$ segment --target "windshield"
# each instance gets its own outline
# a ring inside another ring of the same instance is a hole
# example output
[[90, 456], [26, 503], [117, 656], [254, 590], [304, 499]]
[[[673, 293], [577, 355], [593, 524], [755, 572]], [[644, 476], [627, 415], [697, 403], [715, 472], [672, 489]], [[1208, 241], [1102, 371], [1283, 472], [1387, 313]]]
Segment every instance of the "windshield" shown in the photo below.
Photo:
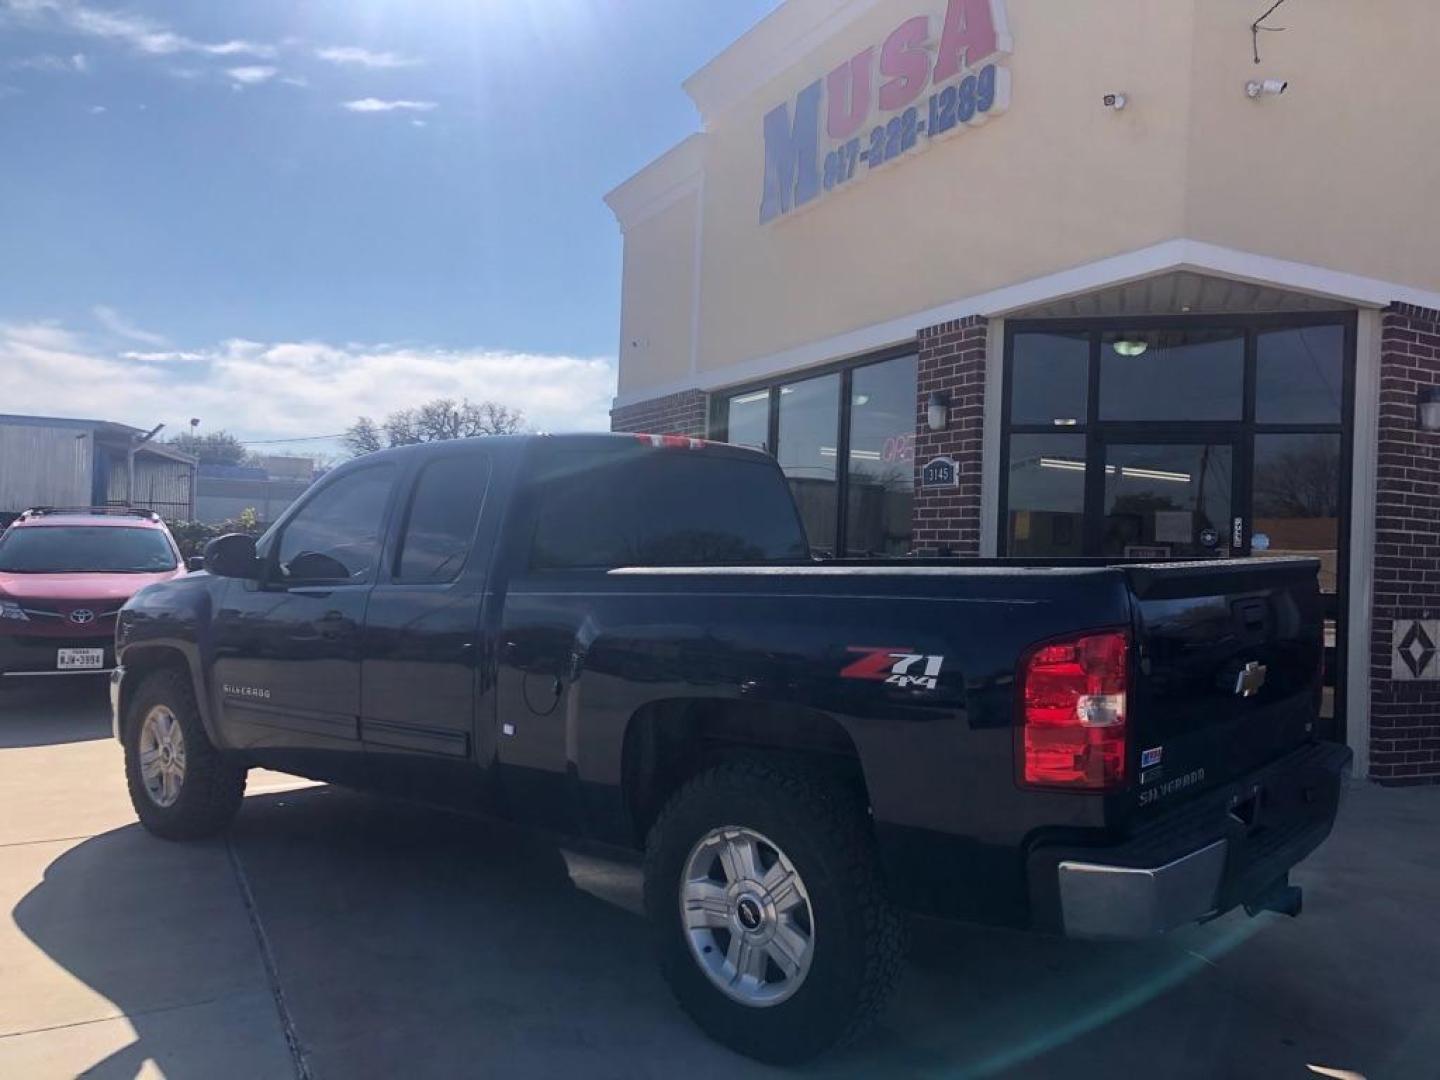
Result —
[[113, 526], [40, 526], [10, 529], [0, 540], [0, 572], [21, 573], [104, 572], [133, 573], [164, 572], [176, 569], [176, 556], [164, 533], [156, 529]]

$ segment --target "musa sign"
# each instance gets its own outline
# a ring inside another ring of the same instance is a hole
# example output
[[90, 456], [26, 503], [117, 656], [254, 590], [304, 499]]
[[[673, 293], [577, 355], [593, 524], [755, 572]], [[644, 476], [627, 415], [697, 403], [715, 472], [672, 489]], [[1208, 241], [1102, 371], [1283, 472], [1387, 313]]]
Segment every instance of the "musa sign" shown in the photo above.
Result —
[[801, 91], [793, 101], [777, 105], [764, 119], [765, 163], [760, 222], [766, 224], [929, 143], [981, 123], [1005, 110], [1010, 100], [1010, 72], [1001, 62], [1012, 50], [1003, 0], [949, 0], [937, 38], [933, 16], [921, 14], [902, 22], [879, 46], [870, 46]]

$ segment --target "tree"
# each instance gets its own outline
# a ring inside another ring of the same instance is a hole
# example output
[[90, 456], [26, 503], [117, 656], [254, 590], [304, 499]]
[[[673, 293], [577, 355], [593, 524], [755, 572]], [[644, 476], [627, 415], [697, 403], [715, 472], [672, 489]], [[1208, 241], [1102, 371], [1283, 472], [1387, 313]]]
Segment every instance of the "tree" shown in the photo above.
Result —
[[369, 417], [360, 417], [344, 434], [342, 441], [353, 457], [390, 447], [481, 436], [512, 434], [525, 430], [525, 419], [522, 411], [491, 401], [475, 403], [440, 397], [418, 407], [392, 412], [379, 424]]
[[171, 439], [168, 444], [175, 449], [197, 457], [201, 465], [239, 465], [244, 463], [248, 456], [245, 445], [227, 431], [222, 430], [200, 435], [186, 432]]

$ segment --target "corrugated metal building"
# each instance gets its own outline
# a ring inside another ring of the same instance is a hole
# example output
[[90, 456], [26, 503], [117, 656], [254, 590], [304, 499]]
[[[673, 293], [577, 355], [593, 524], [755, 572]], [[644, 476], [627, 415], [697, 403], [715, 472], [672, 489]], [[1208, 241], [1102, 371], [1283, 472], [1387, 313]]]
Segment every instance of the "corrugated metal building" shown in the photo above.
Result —
[[[314, 464], [307, 459], [301, 459], [307, 467], [303, 477], [278, 476], [266, 466], [239, 466], [201, 465], [199, 470], [195, 520], [210, 524], [217, 524], [237, 518], [246, 510], [253, 510], [262, 526], [270, 524], [309, 487]], [[267, 463], [276, 459], [261, 459]]]
[[194, 517], [197, 459], [158, 442], [142, 442], [145, 431], [109, 421], [0, 414], [0, 517], [9, 517], [31, 506], [133, 505], [151, 508], [170, 520], [188, 520]]

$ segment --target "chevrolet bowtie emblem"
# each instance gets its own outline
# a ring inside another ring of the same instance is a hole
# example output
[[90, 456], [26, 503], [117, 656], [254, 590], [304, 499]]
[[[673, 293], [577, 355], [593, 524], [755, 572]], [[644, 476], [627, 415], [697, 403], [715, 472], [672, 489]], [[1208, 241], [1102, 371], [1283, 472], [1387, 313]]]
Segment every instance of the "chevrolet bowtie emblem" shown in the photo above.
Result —
[[1266, 682], [1268, 670], [1266, 666], [1254, 661], [1247, 663], [1237, 675], [1234, 691], [1236, 695], [1248, 698], [1256, 695]]

